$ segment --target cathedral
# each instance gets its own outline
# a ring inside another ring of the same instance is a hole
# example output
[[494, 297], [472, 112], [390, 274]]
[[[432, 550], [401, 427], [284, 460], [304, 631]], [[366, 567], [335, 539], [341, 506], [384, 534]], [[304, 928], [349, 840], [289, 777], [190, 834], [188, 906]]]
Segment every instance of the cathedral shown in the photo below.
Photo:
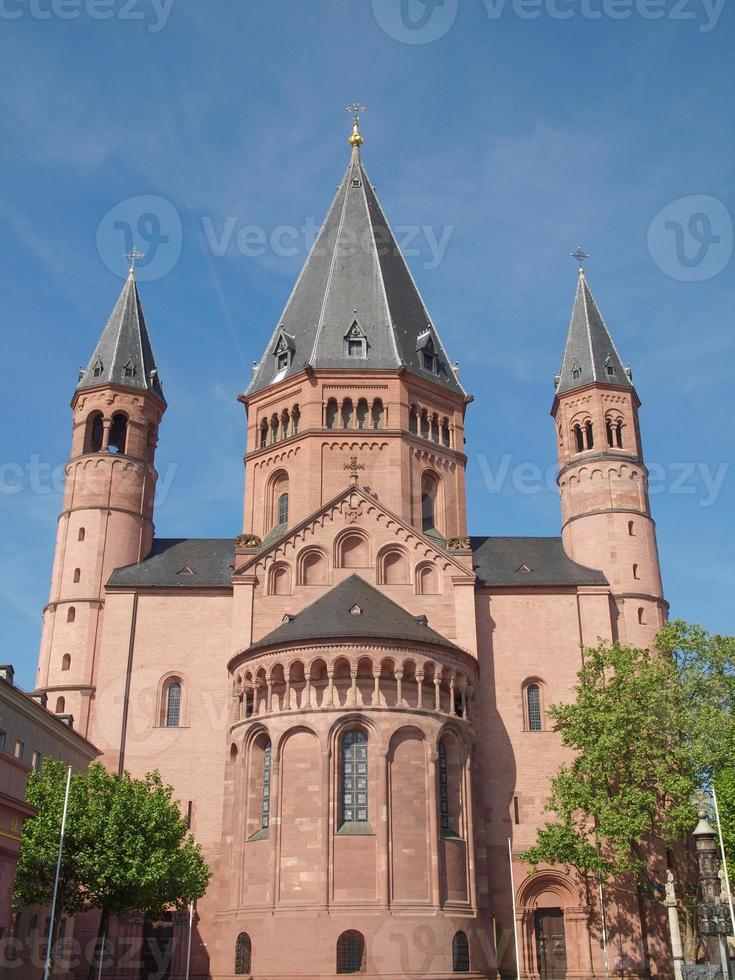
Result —
[[[667, 618], [639, 424], [640, 399], [580, 268], [548, 429], [557, 449], [562, 534], [544, 537], [470, 535], [466, 518], [464, 418], [471, 402], [405, 262], [364, 167], [358, 119], [350, 136], [350, 161], [314, 245], [240, 400], [246, 416], [244, 520], [226, 539], [160, 538], [154, 532], [155, 455], [166, 402], [133, 268], [72, 397], [72, 436], [37, 674], [37, 692], [100, 750], [105, 766], [139, 776], [155, 768], [171, 786], [214, 874], [208, 892], [191, 913], [173, 913], [155, 923], [135, 913], [118, 918], [111, 932], [116, 978], [330, 978], [353, 972], [384, 980], [516, 977], [543, 979], [670, 974], [664, 920], [656, 905], [625, 885], [602, 889], [563, 867], [527, 868], [520, 856], [542, 823], [550, 779], [567, 756], [547, 716], [548, 705], [570, 698], [584, 647], [607, 639], [647, 647]], [[76, 936], [93, 934], [94, 916], [85, 913], [72, 923]]]

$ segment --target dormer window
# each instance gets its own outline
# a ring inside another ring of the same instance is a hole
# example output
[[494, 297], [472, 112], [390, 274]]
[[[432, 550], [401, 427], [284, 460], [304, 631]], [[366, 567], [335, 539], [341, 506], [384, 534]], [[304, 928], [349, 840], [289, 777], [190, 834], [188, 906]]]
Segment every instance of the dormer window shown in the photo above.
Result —
[[611, 361], [609, 354], [605, 361], [604, 368], [605, 366], [606, 375], [609, 377], [614, 377], [616, 372], [614, 366]]
[[284, 331], [281, 331], [274, 347], [272, 353], [276, 361], [276, 369], [277, 375], [284, 374], [291, 364], [295, 348], [295, 343], [293, 338]]
[[346, 355], [350, 358], [366, 358], [367, 354], [367, 337], [357, 321], [353, 321], [351, 326], [344, 338]]
[[580, 367], [576, 360], [572, 363], [572, 380], [580, 380], [582, 372]]
[[136, 371], [135, 367], [131, 360], [129, 360], [123, 369], [123, 377], [126, 379], [131, 379], [135, 377]]
[[417, 338], [417, 352], [419, 353], [421, 369], [431, 373], [436, 373], [437, 369], [437, 357], [436, 348], [430, 330], [426, 330]]
[[103, 372], [103, 364], [99, 356], [95, 361], [92, 372], [94, 377], [96, 378], [101, 376]]

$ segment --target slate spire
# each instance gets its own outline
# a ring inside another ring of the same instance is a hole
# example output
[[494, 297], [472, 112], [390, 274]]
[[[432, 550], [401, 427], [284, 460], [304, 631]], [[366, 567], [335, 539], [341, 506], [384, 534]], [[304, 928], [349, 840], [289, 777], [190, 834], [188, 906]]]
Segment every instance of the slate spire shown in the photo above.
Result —
[[580, 267], [578, 281], [561, 369], [555, 380], [557, 394], [576, 389], [597, 382], [629, 389], [633, 387], [631, 369], [624, 366], [586, 280], [584, 269]]
[[149, 391], [165, 402], [135, 279], [134, 266], [131, 266], [126, 282], [86, 369], [81, 370], [76, 391], [107, 384], [112, 384], [134, 389]]
[[255, 366], [247, 396], [307, 367], [366, 371], [404, 368], [453, 392], [464, 393], [363, 166], [360, 149], [364, 141], [356, 120], [348, 141], [352, 147], [349, 164], [312, 249], [299, 276], [262, 358]]

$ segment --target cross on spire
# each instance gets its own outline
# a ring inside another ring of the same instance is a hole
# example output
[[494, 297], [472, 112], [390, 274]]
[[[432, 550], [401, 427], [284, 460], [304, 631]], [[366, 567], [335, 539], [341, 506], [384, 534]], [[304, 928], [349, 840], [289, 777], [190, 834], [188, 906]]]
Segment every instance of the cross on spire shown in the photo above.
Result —
[[353, 114], [354, 119], [353, 124], [353, 129], [348, 141], [353, 148], [357, 148], [363, 143], [363, 139], [360, 133], [359, 126], [359, 114], [367, 109], [358, 102], [354, 102], [345, 110]]
[[574, 252], [569, 253], [579, 264], [579, 270], [580, 274], [584, 275], [584, 268], [583, 263], [589, 256], [579, 245]]
[[344, 469], [350, 471], [350, 478], [353, 483], [357, 484], [358, 474], [358, 470], [364, 470], [365, 468], [364, 464], [358, 463], [357, 458], [358, 457], [352, 456], [350, 462], [344, 464]]
[[134, 244], [132, 248], [126, 255], [131, 264], [129, 270], [130, 274], [134, 275], [136, 261], [145, 257], [143, 253], [140, 252]]

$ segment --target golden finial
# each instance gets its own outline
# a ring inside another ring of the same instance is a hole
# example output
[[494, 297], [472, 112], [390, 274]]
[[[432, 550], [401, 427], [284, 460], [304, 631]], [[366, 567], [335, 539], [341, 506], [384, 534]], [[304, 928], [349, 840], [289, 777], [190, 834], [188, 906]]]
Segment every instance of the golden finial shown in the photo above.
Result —
[[348, 139], [349, 144], [354, 148], [362, 145], [364, 141], [359, 129], [359, 113], [366, 111], [365, 107], [355, 101], [351, 106], [347, 107], [347, 111], [352, 113], [354, 117], [352, 132]]

